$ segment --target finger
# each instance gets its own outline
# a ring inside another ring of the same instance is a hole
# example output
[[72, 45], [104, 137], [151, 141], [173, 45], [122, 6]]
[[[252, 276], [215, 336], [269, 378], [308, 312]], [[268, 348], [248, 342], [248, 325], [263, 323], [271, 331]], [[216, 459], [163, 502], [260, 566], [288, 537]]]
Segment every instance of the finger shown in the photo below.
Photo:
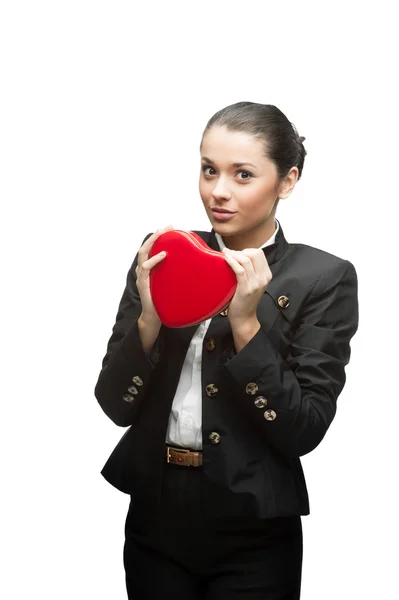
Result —
[[172, 230], [174, 229], [173, 225], [168, 225], [168, 226], [161, 228], [157, 229], [148, 239], [143, 246], [148, 245], [152, 246], [156, 239], [161, 235], [167, 231]]
[[163, 260], [166, 256], [166, 252], [162, 251], [143, 262], [141, 266], [141, 270], [143, 274], [143, 279], [146, 279], [148, 277], [151, 270], [154, 266]]
[[234, 252], [233, 250], [233, 254], [238, 262], [246, 269], [246, 273], [248, 290], [252, 289], [253, 290], [266, 286], [272, 278], [272, 275], [264, 253], [262, 249], [249, 248], [242, 251]]
[[174, 229], [173, 225], [169, 225], [165, 227], [157, 230], [146, 240], [146, 241], [140, 248], [138, 253], [139, 257], [139, 264], [141, 264], [148, 259], [148, 256], [153, 245], [160, 235], [161, 235], [167, 231]]
[[226, 252], [225, 255], [226, 262], [228, 263], [235, 273], [237, 277], [237, 279], [241, 282], [243, 282], [248, 280], [246, 271], [245, 269], [237, 260], [231, 253]]
[[255, 270], [251, 258], [247, 256], [241, 251], [227, 250], [226, 255], [231, 255], [245, 270], [247, 276], [249, 280], [253, 280], [256, 276]]
[[243, 250], [242, 253], [251, 258], [254, 268], [255, 272], [257, 276], [263, 278], [264, 275], [268, 281], [271, 277], [271, 273], [269, 265], [265, 254], [262, 249], [249, 248]]
[[243, 250], [242, 249], [241, 253], [251, 259], [251, 260], [254, 265], [258, 265], [262, 263], [262, 260], [264, 263], [265, 258], [265, 254], [262, 249], [254, 248], [247, 248]]
[[146, 261], [144, 262], [146, 263], [144, 268], [148, 268], [150, 269], [156, 264], [166, 257], [166, 251], [161, 251], [150, 258]]
[[254, 256], [255, 256], [261, 252], [263, 253], [263, 250], [256, 248], [247, 248], [241, 251], [241, 252], [247, 256], [251, 258]]

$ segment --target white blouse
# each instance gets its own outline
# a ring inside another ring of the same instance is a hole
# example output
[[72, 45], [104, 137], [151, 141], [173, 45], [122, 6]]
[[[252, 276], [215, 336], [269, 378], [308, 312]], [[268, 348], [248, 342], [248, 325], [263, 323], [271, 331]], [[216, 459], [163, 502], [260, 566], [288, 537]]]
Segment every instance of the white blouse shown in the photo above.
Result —
[[[201, 372], [203, 340], [212, 319], [208, 319], [200, 323], [191, 341], [187, 351], [171, 410], [166, 438], [166, 443], [172, 446], [176, 445], [196, 450], [202, 449], [202, 405]], [[266, 243], [261, 246], [262, 248], [274, 243], [276, 235], [279, 229], [279, 223], [276, 218], [276, 230]], [[222, 237], [216, 231], [215, 233], [221, 252], [225, 246]]]

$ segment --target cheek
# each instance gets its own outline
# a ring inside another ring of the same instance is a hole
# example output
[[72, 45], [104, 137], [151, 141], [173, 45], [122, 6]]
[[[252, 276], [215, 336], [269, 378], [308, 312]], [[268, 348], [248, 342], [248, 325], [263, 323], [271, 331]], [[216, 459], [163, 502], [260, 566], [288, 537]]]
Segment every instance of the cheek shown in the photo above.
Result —
[[239, 201], [243, 209], [249, 212], [256, 213], [262, 209], [265, 205], [265, 199], [258, 193], [254, 192], [250, 192], [245, 194], [242, 194]]
[[254, 213], [263, 213], [269, 204], [271, 205], [274, 201], [274, 197], [272, 193], [269, 189], [259, 188], [255, 189], [252, 186], [252, 189], [243, 190], [239, 196], [238, 200], [242, 208], [246, 211]]
[[200, 178], [199, 185], [199, 190], [201, 198], [203, 199], [203, 197], [205, 194], [205, 187], [202, 180]]
[[199, 183], [199, 192], [201, 197], [203, 201], [208, 198], [211, 193], [212, 187], [212, 185], [201, 177], [200, 176]]

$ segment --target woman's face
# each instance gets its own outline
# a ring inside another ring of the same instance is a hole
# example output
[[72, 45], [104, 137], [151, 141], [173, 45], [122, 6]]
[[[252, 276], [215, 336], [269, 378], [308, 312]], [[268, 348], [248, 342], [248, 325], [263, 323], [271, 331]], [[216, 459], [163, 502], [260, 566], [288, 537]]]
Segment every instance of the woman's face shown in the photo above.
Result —
[[[269, 239], [275, 230], [274, 207], [277, 198], [286, 198], [294, 187], [297, 178], [298, 170], [295, 166], [282, 182], [278, 181], [276, 165], [265, 156], [263, 144], [257, 137], [241, 132], [229, 131], [226, 127], [213, 125], [204, 135], [201, 147], [201, 167], [199, 183], [199, 191], [206, 212], [214, 230], [222, 236], [225, 243], [229, 248], [240, 250], [251, 247], [260, 247]], [[217, 211], [230, 211], [230, 214], [225, 213]]]

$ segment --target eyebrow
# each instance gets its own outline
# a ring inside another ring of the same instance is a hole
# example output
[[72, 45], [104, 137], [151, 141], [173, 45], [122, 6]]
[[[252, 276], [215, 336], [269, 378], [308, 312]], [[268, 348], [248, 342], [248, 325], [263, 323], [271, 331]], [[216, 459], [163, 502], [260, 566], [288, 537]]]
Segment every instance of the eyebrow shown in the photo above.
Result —
[[[232, 166], [235, 167], [240, 167], [245, 165], [249, 165], [256, 169], [257, 167], [251, 163], [249, 162], [235, 162], [237, 163], [232, 163]], [[214, 164], [212, 160], [206, 157], [202, 157], [202, 160], [210, 164]]]

